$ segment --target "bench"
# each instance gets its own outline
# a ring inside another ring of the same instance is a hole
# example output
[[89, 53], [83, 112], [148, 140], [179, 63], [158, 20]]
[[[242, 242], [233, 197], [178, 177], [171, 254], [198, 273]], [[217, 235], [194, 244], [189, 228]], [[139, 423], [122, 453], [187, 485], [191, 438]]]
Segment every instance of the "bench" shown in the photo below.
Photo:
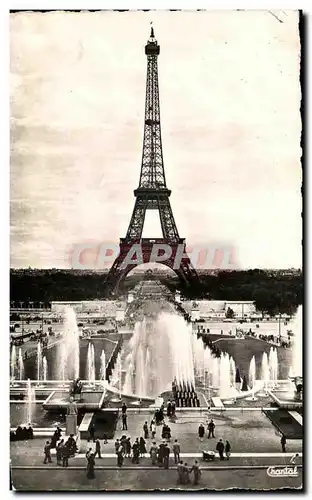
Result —
[[88, 439], [90, 438], [89, 429], [90, 425], [91, 425], [94, 414], [95, 413], [86, 413], [83, 418], [78, 430], [79, 430], [80, 437], [81, 441], [83, 439]]
[[212, 401], [215, 407], [224, 408], [224, 406], [220, 398], [218, 397], [212, 397]]

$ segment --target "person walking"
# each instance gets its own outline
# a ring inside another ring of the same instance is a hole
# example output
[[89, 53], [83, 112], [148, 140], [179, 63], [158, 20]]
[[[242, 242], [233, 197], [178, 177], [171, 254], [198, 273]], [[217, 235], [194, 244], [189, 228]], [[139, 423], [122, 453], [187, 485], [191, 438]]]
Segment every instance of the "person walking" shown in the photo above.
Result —
[[165, 469], [168, 469], [169, 467], [169, 465], [170, 449], [167, 443], [166, 442], [163, 448], [163, 464]]
[[170, 400], [167, 405], [167, 416], [170, 417], [171, 417], [172, 413], [172, 408]]
[[188, 484], [190, 483], [190, 479], [189, 474], [190, 474], [190, 470], [187, 463], [185, 463], [183, 467], [183, 484]]
[[225, 454], [227, 458], [227, 460], [229, 460], [231, 452], [231, 446], [228, 440], [226, 440], [225, 447]]
[[174, 457], [175, 464], [178, 464], [180, 461], [180, 445], [177, 440], [176, 438], [175, 441], [173, 445], [173, 449]]
[[117, 463], [118, 467], [122, 467], [123, 463], [123, 456], [124, 458], [123, 451], [123, 447], [120, 443], [118, 450], [117, 451]]
[[200, 441], [204, 441], [203, 440], [205, 433], [205, 429], [202, 423], [199, 425], [198, 432], [198, 436], [200, 440]]
[[90, 453], [88, 457], [87, 468], [87, 478], [90, 479], [94, 479], [95, 477], [95, 471], [94, 473], [95, 467], [95, 458], [93, 453]]
[[129, 436], [126, 440], [126, 454], [125, 452], [126, 457], [130, 458], [131, 454], [131, 443], [130, 438]]
[[116, 455], [119, 448], [120, 444], [119, 439], [116, 439], [115, 444], [114, 442], [115, 450]]
[[127, 411], [127, 406], [124, 401], [122, 404], [122, 414], [125, 414]]
[[137, 437], [132, 447], [133, 456], [132, 461], [133, 463], [138, 464], [139, 464], [139, 460], [140, 452], [139, 441]]
[[213, 420], [212, 418], [208, 424], [208, 438], [213, 437], [211, 438], [215, 438], [214, 429], [215, 429], [215, 425]]
[[88, 452], [87, 450], [85, 457], [86, 455], [86, 459], [88, 462], [88, 458], [89, 456], [92, 452], [92, 448], [89, 448]]
[[127, 423], [127, 413], [125, 412], [126, 413], [122, 413], [122, 430], [128, 430]]
[[143, 457], [145, 453], [147, 453], [146, 447], [145, 445], [146, 443], [143, 437], [141, 437], [139, 442], [140, 456]]
[[224, 442], [223, 444], [222, 439], [220, 439], [216, 446], [216, 450], [217, 450], [219, 454], [220, 460], [224, 460], [224, 454], [223, 456], [224, 450]]
[[64, 467], [68, 467], [68, 462], [70, 454], [70, 450], [69, 448], [68, 441], [67, 441], [64, 446], [62, 452], [62, 466]]
[[178, 483], [179, 484], [184, 484], [184, 468], [183, 461], [180, 461], [178, 465], [177, 465]]
[[93, 442], [95, 441], [95, 429], [94, 424], [91, 424], [89, 431], [90, 437]]
[[157, 459], [158, 457], [158, 466], [161, 467], [163, 466], [163, 460], [164, 456], [163, 453], [164, 443], [160, 443], [159, 447], [158, 448]]
[[62, 458], [64, 443], [64, 439], [62, 439], [58, 444], [56, 448], [56, 455], [57, 465], [61, 465], [62, 463]]
[[171, 402], [171, 415], [173, 419], [176, 417], [176, 403], [173, 399]]
[[51, 443], [48, 441], [46, 441], [46, 443], [44, 447], [44, 462], [42, 463], [46, 464], [48, 461], [48, 463], [52, 463], [51, 454]]
[[191, 469], [194, 475], [194, 480], [193, 484], [196, 485], [198, 484], [201, 473], [201, 471], [199, 467], [198, 462], [195, 460], [194, 464]]
[[152, 420], [150, 426], [151, 433], [152, 437], [152, 439], [155, 439], [156, 431], [156, 425], [154, 420]]
[[101, 456], [101, 447], [99, 439], [97, 438], [95, 442], [95, 459], [97, 456], [97, 454], [99, 459], [103, 458]]
[[148, 424], [146, 420], [143, 426], [144, 435], [144, 439], [148, 439], [149, 437], [149, 433]]
[[156, 465], [157, 459], [157, 447], [156, 442], [153, 442], [151, 447], [150, 450], [150, 454], [152, 462], [152, 465]]
[[280, 441], [281, 442], [282, 450], [283, 453], [286, 453], [286, 438], [284, 434], [283, 434]]

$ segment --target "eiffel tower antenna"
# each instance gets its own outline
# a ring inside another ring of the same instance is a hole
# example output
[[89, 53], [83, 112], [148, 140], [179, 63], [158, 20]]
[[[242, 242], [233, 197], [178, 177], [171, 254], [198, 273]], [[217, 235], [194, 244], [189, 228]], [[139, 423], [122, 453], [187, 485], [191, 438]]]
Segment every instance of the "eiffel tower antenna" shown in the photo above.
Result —
[[[170, 245], [172, 253], [168, 259], [162, 263], [175, 271], [183, 285], [188, 285], [199, 280], [197, 274], [185, 252], [185, 240], [180, 238], [171, 207], [169, 198], [172, 192], [167, 188], [164, 166], [161, 131], [158, 74], [158, 57], [160, 53], [160, 46], [155, 38], [153, 26], [151, 21], [151, 30], [150, 37], [145, 46], [145, 53], [147, 60], [147, 72], [143, 145], [139, 183], [138, 188], [134, 190], [135, 202], [133, 211], [125, 238], [120, 238], [120, 252], [109, 272], [105, 285], [108, 290], [117, 293], [119, 285], [137, 264], [133, 263], [124, 265], [125, 259], [132, 246], [139, 244], [142, 251], [144, 263], [151, 262], [152, 249], [154, 244]], [[147, 210], [157, 210], [159, 214], [163, 238], [142, 238], [143, 227]], [[180, 267], [174, 265], [176, 253], [182, 249], [184, 249]]]

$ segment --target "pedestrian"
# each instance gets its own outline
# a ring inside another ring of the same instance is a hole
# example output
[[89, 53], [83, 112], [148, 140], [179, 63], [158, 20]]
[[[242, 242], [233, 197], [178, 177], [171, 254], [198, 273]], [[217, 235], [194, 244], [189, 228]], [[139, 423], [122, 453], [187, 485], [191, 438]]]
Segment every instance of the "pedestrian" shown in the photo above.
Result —
[[177, 440], [176, 438], [175, 441], [173, 445], [173, 449], [174, 457], [175, 464], [178, 464], [180, 461], [180, 445]]
[[136, 464], [140, 464], [139, 463], [140, 452], [139, 441], [137, 437], [132, 447], [133, 455], [132, 462]]
[[108, 442], [107, 434], [105, 432], [103, 435], [103, 444], [107, 444]]
[[177, 465], [178, 483], [179, 484], [184, 484], [184, 468], [183, 461], [180, 461], [178, 465]]
[[212, 437], [215, 438], [214, 432], [215, 426], [213, 419], [212, 418], [208, 424], [208, 438]]
[[167, 443], [165, 443], [163, 449], [163, 464], [165, 469], [168, 469], [169, 467], [169, 465], [170, 449]]
[[62, 459], [64, 443], [64, 439], [61, 439], [61, 440], [58, 444], [56, 448], [56, 455], [57, 465], [61, 465], [62, 463]]
[[95, 472], [94, 474], [95, 464], [95, 458], [93, 453], [90, 453], [88, 457], [87, 468], [87, 477], [88, 479], [92, 479], [95, 478]]
[[167, 416], [170, 417], [171, 417], [172, 413], [172, 411], [171, 402], [169, 401], [167, 405]]
[[69, 450], [68, 440], [64, 445], [64, 446], [62, 450], [62, 466], [64, 467], [68, 467], [68, 462], [70, 454], [70, 448]]
[[92, 452], [92, 448], [88, 448], [90, 449], [86, 452], [86, 459], [88, 462], [88, 458], [89, 456]]
[[195, 460], [194, 464], [191, 469], [194, 475], [194, 480], [193, 484], [196, 485], [198, 484], [201, 473], [201, 471], [199, 467], [198, 462]]
[[205, 433], [205, 429], [203, 424], [201, 423], [199, 426], [198, 430], [198, 434], [200, 441], [204, 441], [203, 440]]
[[46, 441], [46, 443], [44, 447], [44, 462], [42, 463], [46, 464], [47, 462], [52, 463], [51, 454], [51, 443], [48, 441]]
[[140, 455], [142, 458], [144, 454], [147, 453], [145, 443], [146, 445], [146, 443], [143, 437], [141, 437], [139, 443]]
[[185, 463], [183, 467], [183, 482], [184, 480], [183, 484], [189, 484], [190, 482], [189, 473], [190, 475], [190, 470], [187, 463]]
[[144, 435], [144, 439], [148, 439], [149, 437], [149, 435], [148, 424], [146, 420], [143, 426]]
[[176, 410], [176, 404], [174, 400], [172, 400], [171, 403], [171, 414], [172, 418], [175, 418], [176, 414], [175, 416]]
[[122, 414], [125, 414], [127, 410], [127, 407], [124, 401], [122, 404]]
[[153, 442], [151, 447], [150, 450], [150, 454], [152, 462], [152, 465], [156, 465], [157, 457], [157, 447], [156, 442]]
[[286, 438], [284, 434], [283, 434], [280, 441], [281, 442], [282, 450], [283, 453], [286, 453]]
[[95, 459], [97, 456], [97, 454], [99, 459], [103, 458], [101, 456], [101, 447], [99, 439], [97, 438], [95, 442]]
[[129, 459], [131, 455], [131, 443], [130, 438], [129, 436], [126, 440], [126, 455]]
[[163, 453], [164, 443], [160, 443], [159, 447], [158, 448], [157, 459], [158, 457], [158, 466], [161, 467], [163, 466]]
[[231, 446], [228, 440], [226, 440], [225, 447], [225, 454], [227, 458], [227, 460], [229, 460], [231, 453]]
[[156, 431], [156, 425], [154, 420], [152, 420], [151, 423], [150, 427], [152, 438], [153, 439], [155, 439]]
[[122, 430], [128, 430], [127, 423], [127, 415], [126, 413], [122, 413]]
[[95, 440], [95, 429], [94, 424], [91, 424], [89, 431], [91, 439], [94, 443]]
[[123, 456], [127, 455], [126, 454], [126, 442], [127, 438], [126, 435], [123, 435], [120, 440], [120, 444], [122, 445], [123, 449]]
[[116, 455], [118, 450], [118, 449], [120, 445], [119, 439], [116, 439], [115, 444], [114, 442], [115, 450]]
[[219, 454], [220, 460], [224, 460], [224, 454], [223, 456], [224, 450], [224, 442], [223, 444], [222, 439], [220, 439], [216, 446], [216, 450], [217, 450]]
[[57, 426], [57, 428], [55, 432], [57, 435], [57, 439], [58, 441], [61, 437], [62, 432], [59, 426]]
[[123, 456], [124, 458], [123, 451], [123, 447], [120, 443], [118, 450], [117, 451], [117, 463], [118, 467], [122, 467], [123, 463]]

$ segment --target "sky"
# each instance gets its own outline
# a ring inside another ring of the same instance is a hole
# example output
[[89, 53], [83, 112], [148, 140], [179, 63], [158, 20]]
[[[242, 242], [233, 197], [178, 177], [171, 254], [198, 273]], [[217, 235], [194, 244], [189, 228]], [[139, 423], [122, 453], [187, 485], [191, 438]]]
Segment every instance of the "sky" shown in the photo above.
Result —
[[[11, 267], [70, 268], [72, 246], [91, 242], [118, 242], [126, 233], [135, 201], [133, 190], [138, 187], [142, 152], [146, 72], [145, 44], [149, 36], [151, 20], [160, 46], [159, 67], [160, 106], [164, 161], [167, 185], [172, 191], [170, 201], [180, 235], [191, 245], [225, 245], [234, 247], [238, 268], [280, 268], [301, 267], [301, 185], [300, 50], [297, 12], [293, 11], [116, 12], [16, 13], [10, 15], [10, 73], [11, 187], [10, 191], [11, 227]], [[161, 237], [160, 226], [155, 212], [147, 214], [143, 237]]]

